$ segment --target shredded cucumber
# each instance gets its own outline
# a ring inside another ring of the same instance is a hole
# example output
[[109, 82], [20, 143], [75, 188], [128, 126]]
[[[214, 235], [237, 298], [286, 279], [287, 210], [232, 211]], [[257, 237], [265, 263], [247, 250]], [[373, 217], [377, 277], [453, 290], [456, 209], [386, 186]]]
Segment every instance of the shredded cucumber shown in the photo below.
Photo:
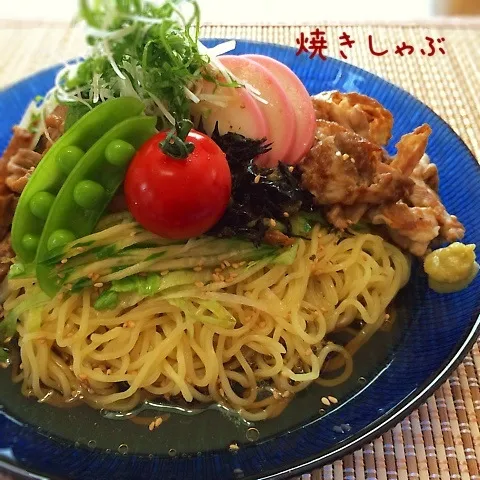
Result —
[[35, 274], [35, 269], [33, 264], [25, 264], [21, 262], [17, 261], [11, 265], [8, 275], [8, 279], [25, 278], [29, 278]]
[[4, 339], [15, 335], [17, 322], [21, 315], [26, 312], [29, 312], [45, 305], [49, 302], [50, 298], [47, 294], [42, 291], [37, 287], [32, 287], [32, 292], [27, 298], [23, 300], [15, 307], [10, 311], [2, 322], [0, 322], [0, 339]]
[[292, 265], [296, 257], [298, 250], [298, 244], [294, 244], [287, 250], [282, 253], [281, 253], [274, 258], [272, 262], [273, 264], [284, 265]]
[[290, 219], [292, 230], [293, 235], [301, 237], [309, 237], [314, 225], [319, 224], [325, 226], [327, 225], [327, 223], [322, 215], [318, 212], [303, 212], [297, 215], [296, 215]]
[[214, 325], [229, 329], [234, 328], [236, 323], [235, 318], [218, 302], [211, 300], [205, 301], [197, 300], [198, 307], [195, 307], [192, 301], [181, 299], [169, 299], [168, 302], [173, 305], [179, 308], [185, 316], [186, 319]]
[[[77, 292], [100, 283], [102, 290], [93, 307], [98, 310], [110, 310], [119, 308], [135, 299], [135, 304], [153, 295], [165, 296], [180, 291], [196, 292], [198, 288], [217, 282], [221, 285], [227, 285], [244, 276], [259, 263], [265, 266], [272, 264], [289, 266], [294, 262], [298, 251], [298, 243], [286, 248], [268, 245], [255, 246], [252, 242], [239, 239], [208, 237], [193, 238], [184, 243], [161, 238], [147, 231], [124, 216], [116, 216], [113, 226], [108, 217], [102, 221], [106, 228], [73, 242], [65, 247], [61, 258], [57, 258], [54, 270], [56, 276], [61, 276], [67, 291]], [[193, 305], [190, 295], [180, 299], [167, 299], [183, 310], [184, 316], [192, 320], [219, 325], [225, 328], [234, 328], [235, 318], [218, 302], [197, 299]], [[11, 275], [25, 275], [24, 268], [20, 264]], [[31, 320], [32, 329], [39, 322]]]
[[311, 230], [312, 230], [312, 226], [308, 220], [304, 216], [298, 215], [291, 219], [292, 233], [297, 236], [306, 237], [309, 235]]
[[41, 327], [42, 321], [42, 317], [41, 313], [42, 313], [43, 306], [39, 306], [33, 309], [28, 312], [28, 315], [25, 324], [25, 328], [27, 332], [32, 333], [38, 331]]

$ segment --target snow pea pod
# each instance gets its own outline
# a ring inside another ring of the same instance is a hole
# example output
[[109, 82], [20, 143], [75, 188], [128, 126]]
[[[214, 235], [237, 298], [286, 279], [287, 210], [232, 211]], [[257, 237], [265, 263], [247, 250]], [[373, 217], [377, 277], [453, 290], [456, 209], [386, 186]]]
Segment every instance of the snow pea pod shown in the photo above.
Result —
[[58, 277], [55, 267], [64, 250], [65, 245], [92, 232], [100, 217], [123, 181], [127, 167], [138, 149], [145, 141], [156, 133], [154, 117], [140, 116], [124, 120], [106, 133], [87, 151], [68, 176], [53, 202], [40, 239], [36, 259], [36, 273], [41, 289], [52, 296], [58, 291], [64, 280]]
[[127, 118], [136, 116], [142, 113], [144, 109], [143, 103], [137, 99], [128, 97], [124, 97], [106, 101], [93, 109], [76, 122], [47, 152], [33, 173], [21, 195], [16, 210], [12, 227], [12, 247], [19, 258], [26, 263], [34, 262], [40, 237], [50, 210], [63, 183], [75, 166], [94, 143], [113, 127]]

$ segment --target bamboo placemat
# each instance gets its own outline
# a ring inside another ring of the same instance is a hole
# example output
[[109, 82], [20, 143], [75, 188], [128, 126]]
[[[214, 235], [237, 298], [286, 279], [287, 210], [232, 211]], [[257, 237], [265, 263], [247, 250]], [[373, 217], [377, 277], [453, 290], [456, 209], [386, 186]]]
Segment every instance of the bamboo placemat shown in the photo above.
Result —
[[[349, 62], [373, 72], [411, 92], [446, 120], [480, 159], [480, 110], [478, 106], [478, 93], [480, 89], [480, 23], [476, 21], [436, 21], [422, 25], [331, 25], [263, 26], [259, 25], [229, 26], [208, 25], [203, 28], [203, 36], [247, 39], [296, 46], [296, 40], [302, 32], [307, 36], [318, 27], [326, 32], [329, 55], [340, 58], [339, 38], [345, 31], [356, 42], [351, 49], [344, 47]], [[445, 384], [418, 409], [396, 427], [362, 449], [330, 465], [297, 478], [296, 480], [370, 480], [443, 479], [480, 480], [480, 351], [478, 342], [464, 361]], [[58, 23], [40, 24], [0, 21], [0, 88], [40, 69], [78, 55], [83, 51], [82, 32]], [[423, 47], [429, 53], [425, 36], [446, 39], [441, 44], [436, 42], [437, 51], [433, 56], [421, 55], [419, 49]], [[393, 52], [395, 46], [404, 41], [417, 49], [413, 54], [401, 56]], [[376, 50], [389, 48], [390, 52], [382, 57], [370, 54], [368, 43], [369, 34]], [[444, 46], [446, 54], [441, 54], [437, 49]]]

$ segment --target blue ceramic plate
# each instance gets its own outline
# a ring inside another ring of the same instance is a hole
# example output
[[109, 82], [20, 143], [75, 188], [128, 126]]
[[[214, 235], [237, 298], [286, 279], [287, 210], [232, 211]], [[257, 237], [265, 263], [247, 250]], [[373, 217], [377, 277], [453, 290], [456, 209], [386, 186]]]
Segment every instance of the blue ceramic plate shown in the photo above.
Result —
[[[58, 409], [21, 397], [18, 385], [13, 385], [6, 370], [0, 373], [0, 454], [33, 472], [63, 479], [176, 479], [221, 480], [248, 478], [286, 478], [333, 461], [370, 441], [401, 420], [440, 386], [472, 346], [479, 332], [480, 278], [463, 292], [441, 296], [428, 289], [425, 277], [416, 265], [410, 283], [399, 295], [396, 308], [396, 319], [390, 331], [380, 331], [356, 354], [354, 372], [350, 380], [338, 387], [327, 389], [314, 386], [299, 394], [279, 418], [251, 426], [236, 422], [212, 411], [193, 417], [173, 417], [154, 432], [127, 420], [111, 420], [88, 408]], [[324, 61], [296, 55], [293, 49], [274, 45], [239, 41], [235, 53], [257, 53], [271, 56], [292, 67], [312, 94], [325, 90], [357, 91], [376, 98], [394, 114], [395, 122], [391, 147], [405, 134], [426, 121], [433, 129], [427, 152], [439, 168], [441, 196], [449, 211], [457, 215], [466, 226], [465, 242], [478, 244], [480, 237], [480, 218], [475, 207], [480, 206], [480, 178], [479, 165], [463, 142], [441, 118], [410, 94], [363, 70], [334, 59]], [[6, 146], [12, 125], [19, 121], [28, 101], [51, 88], [58, 66], [32, 76], [0, 93], [0, 150]], [[328, 408], [321, 405], [320, 398], [328, 393], [340, 399], [338, 404]], [[235, 454], [227, 448], [234, 440], [240, 448]]]

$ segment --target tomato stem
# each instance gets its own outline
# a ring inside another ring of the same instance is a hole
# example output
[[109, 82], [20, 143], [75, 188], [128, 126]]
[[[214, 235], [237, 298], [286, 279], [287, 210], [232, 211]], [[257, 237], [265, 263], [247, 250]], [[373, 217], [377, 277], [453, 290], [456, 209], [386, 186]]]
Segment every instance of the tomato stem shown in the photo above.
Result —
[[185, 118], [184, 120], [178, 121], [173, 129], [168, 133], [166, 137], [159, 145], [162, 151], [167, 155], [172, 158], [180, 160], [185, 159], [194, 151], [194, 143], [186, 141], [186, 139], [193, 125], [191, 121]]

